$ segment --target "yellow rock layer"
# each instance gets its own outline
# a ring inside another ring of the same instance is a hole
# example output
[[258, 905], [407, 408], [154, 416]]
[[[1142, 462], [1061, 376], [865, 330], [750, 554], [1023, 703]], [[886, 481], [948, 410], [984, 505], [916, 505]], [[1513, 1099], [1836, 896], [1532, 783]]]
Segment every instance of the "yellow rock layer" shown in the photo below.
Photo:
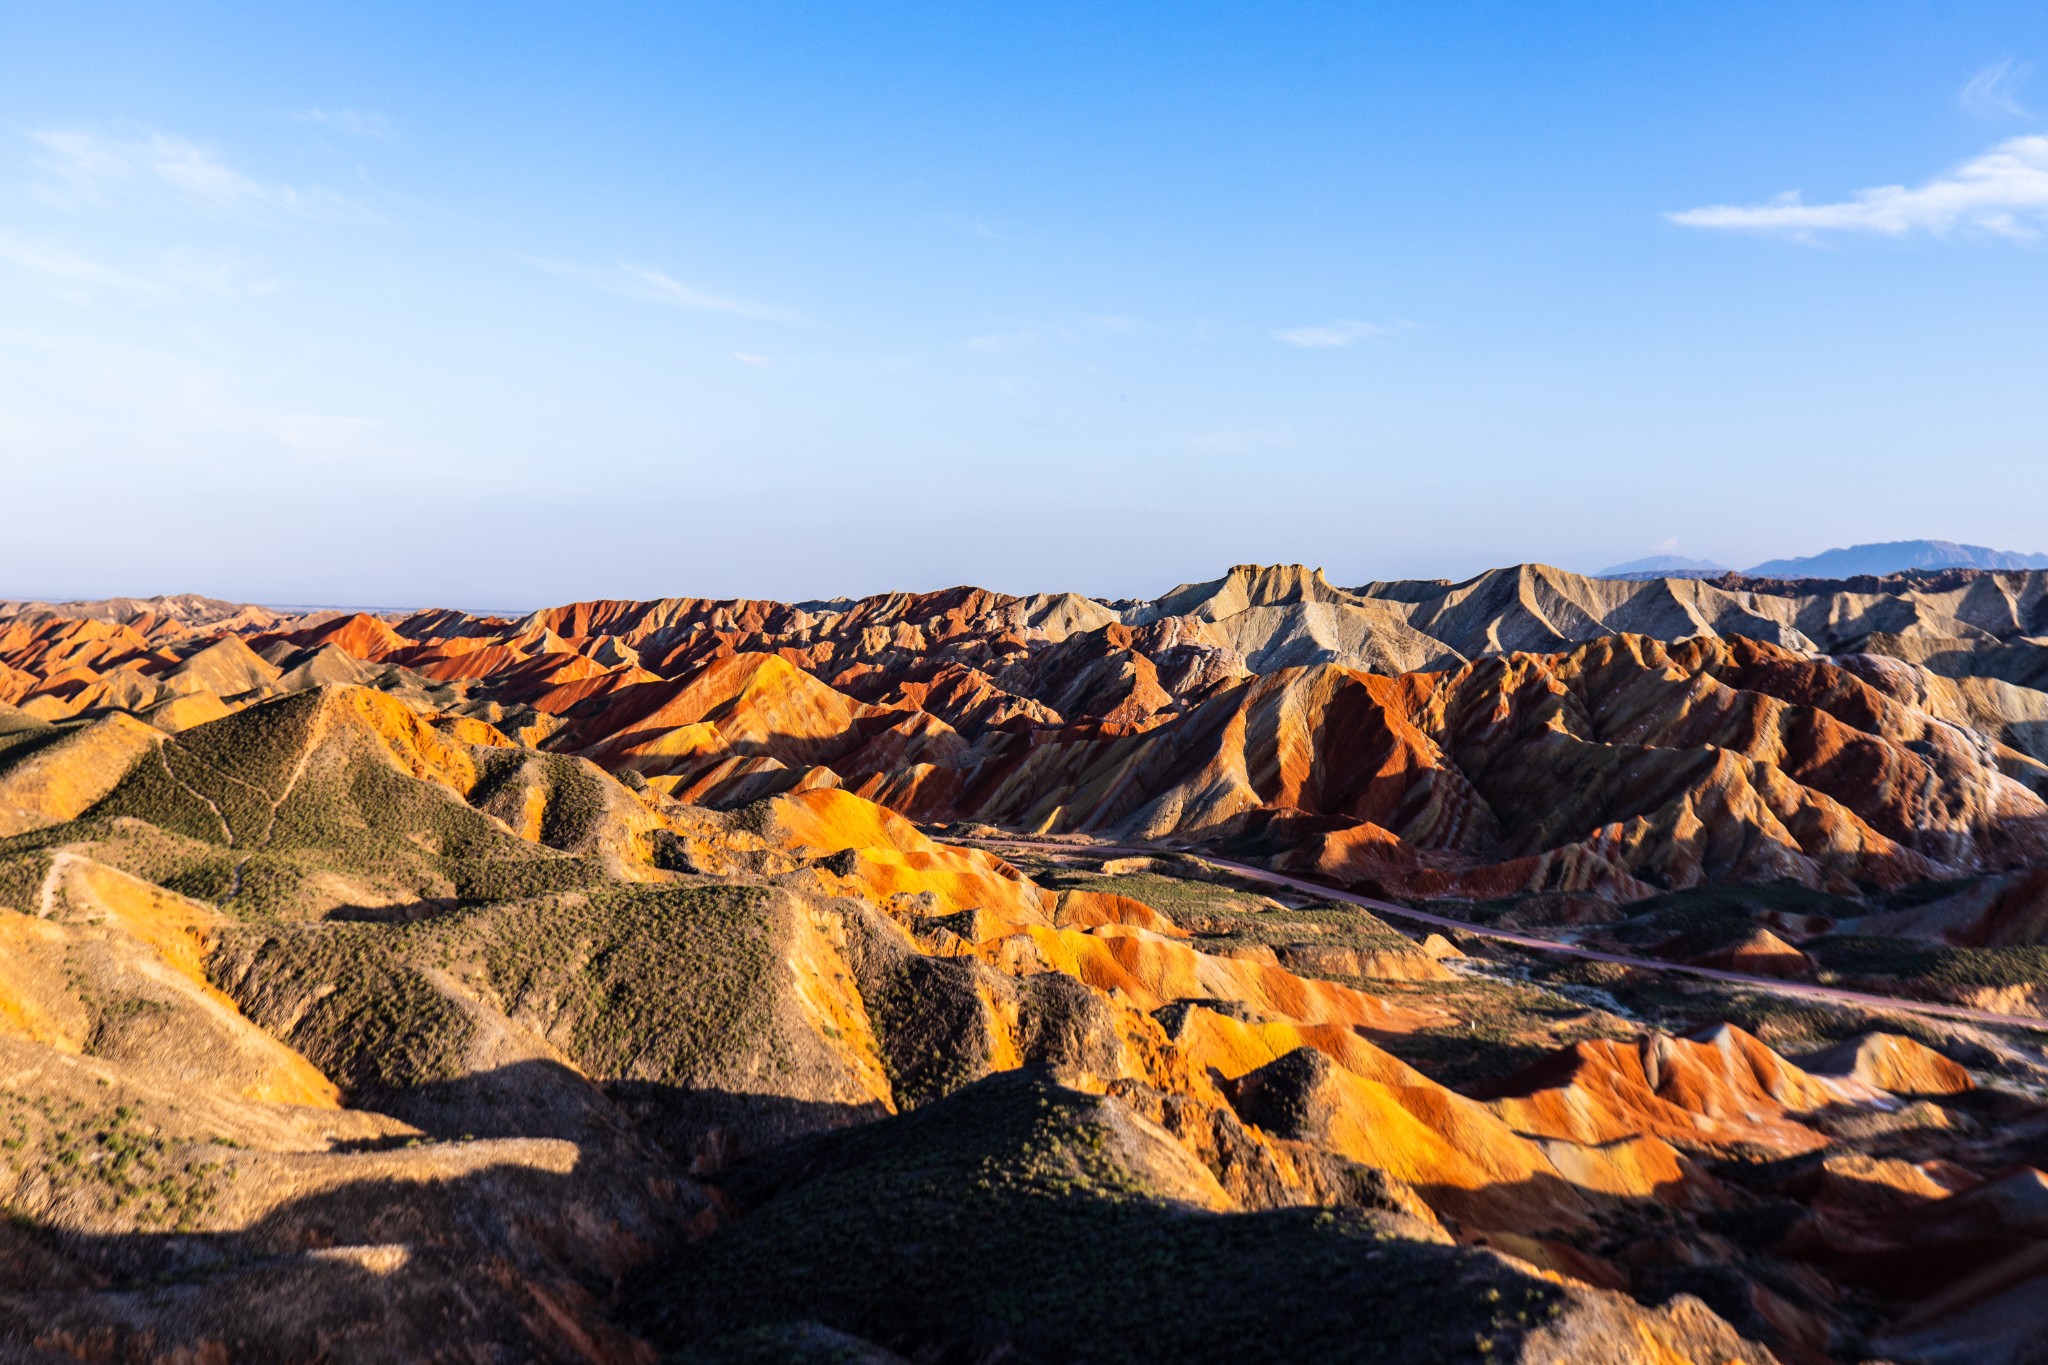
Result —
[[142, 756], [164, 741], [164, 733], [128, 716], [116, 713], [52, 741], [0, 775], [0, 837], [52, 826], [76, 818], [107, 794]]
[[208, 982], [204, 965], [217, 912], [75, 853], [60, 852], [50, 875], [50, 921], [0, 912], [0, 941], [12, 949], [0, 966], [0, 1013], [16, 1035], [73, 1053], [99, 1046], [90, 1001], [105, 998], [149, 998], [170, 1011], [176, 1023], [155, 1033], [142, 1047], [178, 1051], [150, 1053], [167, 1074], [183, 1071], [223, 1078], [247, 1099], [305, 1106], [338, 1107], [339, 1091], [315, 1066], [244, 1017], [232, 1001]]

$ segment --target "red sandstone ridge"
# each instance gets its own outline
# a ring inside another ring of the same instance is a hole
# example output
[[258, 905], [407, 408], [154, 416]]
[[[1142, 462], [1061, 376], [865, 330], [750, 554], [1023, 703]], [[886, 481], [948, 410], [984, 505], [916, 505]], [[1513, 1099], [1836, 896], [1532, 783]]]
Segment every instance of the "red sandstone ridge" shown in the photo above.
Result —
[[1740, 940], [1688, 959], [1694, 964], [1757, 976], [1799, 977], [1809, 974], [1814, 967], [1811, 959], [1767, 929], [1758, 928]]
[[[1030, 831], [1186, 841], [1238, 840], [1294, 870], [1411, 895], [1491, 896], [1550, 891], [1627, 899], [1704, 882], [1789, 880], [1838, 891], [2022, 866], [2043, 856], [2048, 809], [2027, 785], [2039, 767], [2025, 752], [1955, 722], [1957, 700], [1910, 664], [1839, 662], [1745, 637], [1610, 635], [1558, 653], [1513, 652], [1433, 672], [1376, 673], [1310, 658], [1274, 634], [1338, 618], [1362, 631], [1388, 613], [1456, 648], [1569, 639], [1607, 621], [1697, 630], [1736, 609], [1693, 586], [1597, 585], [1546, 570], [1485, 579], [1429, 597], [1411, 585], [1344, 591], [1311, 574], [1244, 570], [1131, 609], [1069, 597], [1012, 598], [969, 589], [798, 606], [756, 601], [589, 602], [513, 622], [425, 611], [394, 625], [363, 613], [254, 636], [231, 665], [201, 626], [158, 644], [125, 623], [23, 615], [0, 632], [3, 698], [47, 721], [120, 709], [143, 716], [174, 698], [210, 691], [229, 708], [312, 681], [371, 682], [526, 740], [638, 772], [681, 799], [733, 802], [799, 786], [842, 785], [922, 820], [968, 820]], [[1939, 630], [2040, 614], [2044, 600], [2031, 576], [1987, 598], [1982, 585], [1912, 606]], [[1829, 606], [1896, 629], [1904, 601]], [[215, 713], [184, 701], [171, 726]]]
[[[2024, 1360], [2042, 1326], [2039, 1052], [2010, 1029], [1906, 1012], [1915, 986], [2026, 1004], [2043, 932], [2044, 807], [2034, 714], [2043, 581], [2023, 574], [1804, 599], [1691, 585], [1603, 585], [1532, 567], [1457, 583], [1336, 587], [1313, 570], [1244, 568], [1140, 604], [962, 590], [819, 602], [586, 602], [509, 620], [442, 610], [293, 617], [182, 601], [0, 610], [0, 1138], [0, 1349], [210, 1360], [256, 1321], [296, 1359], [364, 1341], [363, 1358], [439, 1359], [452, 1339], [505, 1359], [812, 1358], [1192, 1359], [1272, 1338], [1274, 1359], [1353, 1359], [1363, 1320], [1398, 1359], [1677, 1361]], [[1381, 905], [1238, 875], [1245, 861], [1438, 905], [1465, 954]], [[1900, 997], [1851, 1011], [1795, 989], [1844, 982]], [[1526, 932], [1627, 951], [1626, 963], [1531, 951]], [[1734, 988], [1666, 970], [1690, 961], [1757, 977]]]

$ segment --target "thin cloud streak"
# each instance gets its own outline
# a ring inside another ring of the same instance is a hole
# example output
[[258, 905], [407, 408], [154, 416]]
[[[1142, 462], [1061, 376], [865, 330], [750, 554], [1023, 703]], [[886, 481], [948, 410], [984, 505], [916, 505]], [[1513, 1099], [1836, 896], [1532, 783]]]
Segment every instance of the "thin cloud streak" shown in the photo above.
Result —
[[[200, 452], [215, 465], [274, 466], [277, 461], [359, 469], [371, 466], [416, 467], [430, 458], [431, 452], [396, 438], [381, 419], [270, 405], [248, 396], [245, 378], [231, 369], [196, 363], [187, 355], [84, 338], [0, 330], [0, 354], [19, 350], [24, 359], [8, 358], [11, 366], [58, 361], [55, 383], [86, 409], [85, 414], [46, 425], [42, 434], [62, 440], [113, 436], [132, 450], [134, 436], [145, 432], [156, 448]], [[45, 450], [21, 451], [42, 461]], [[0, 454], [14, 454], [0, 442]]]
[[969, 338], [961, 344], [965, 349], [984, 352], [1008, 353], [1032, 349], [1047, 339], [1047, 332], [1034, 330], [1009, 333], [995, 333]]
[[147, 130], [121, 137], [80, 129], [47, 129], [30, 132], [27, 139], [42, 150], [37, 165], [58, 183], [33, 186], [30, 192], [47, 205], [63, 209], [147, 206], [168, 200], [205, 215], [257, 221], [286, 217], [318, 222], [382, 222], [382, 217], [365, 206], [324, 189], [261, 182], [226, 165], [211, 149], [187, 139]]
[[157, 260], [137, 269], [119, 269], [81, 254], [60, 243], [0, 232], [0, 262], [37, 278], [74, 303], [90, 303], [110, 293], [148, 306], [196, 294], [227, 298], [260, 298], [275, 292], [277, 285], [250, 262], [181, 248], [164, 251]]
[[708, 294], [683, 283], [656, 267], [621, 261], [610, 267], [595, 267], [514, 253], [515, 260], [564, 280], [615, 295], [696, 311], [755, 319], [787, 325], [800, 325], [804, 319], [787, 309], [747, 299]]
[[166, 298], [170, 291], [161, 286], [103, 265], [56, 244], [32, 241], [0, 232], [0, 261], [52, 283], [68, 294], [82, 290], [109, 290], [124, 294], [152, 298]]
[[2035, 116], [2017, 100], [2017, 89], [2031, 75], [2032, 65], [2007, 59], [1979, 71], [1960, 91], [1957, 98], [1959, 106], [1976, 117], [1989, 119], [2031, 119]]
[[1898, 237], [1924, 232], [1941, 237], [1960, 228], [2024, 242], [2037, 237], [2048, 218], [2048, 135], [2033, 134], [2012, 138], [1944, 175], [1913, 188], [1891, 185], [1858, 191], [1850, 200], [1808, 205], [1795, 190], [1764, 204], [1711, 206], [1666, 214], [1673, 223], [1692, 228], [1773, 232], [1806, 238], [1821, 232], [1856, 232]]
[[1306, 349], [1324, 349], [1348, 347], [1362, 340], [1381, 338], [1394, 330], [1383, 325], [1352, 319], [1341, 319], [1327, 323], [1292, 327], [1272, 331], [1272, 338], [1289, 346]]
[[295, 121], [323, 127], [355, 137], [377, 140], [389, 140], [395, 131], [392, 120], [383, 114], [355, 109], [327, 109], [314, 108], [296, 111], [289, 116]]
[[953, 231], [989, 242], [1032, 245], [1041, 241], [1041, 234], [1035, 230], [1010, 222], [981, 215], [954, 213], [939, 214], [939, 222]]

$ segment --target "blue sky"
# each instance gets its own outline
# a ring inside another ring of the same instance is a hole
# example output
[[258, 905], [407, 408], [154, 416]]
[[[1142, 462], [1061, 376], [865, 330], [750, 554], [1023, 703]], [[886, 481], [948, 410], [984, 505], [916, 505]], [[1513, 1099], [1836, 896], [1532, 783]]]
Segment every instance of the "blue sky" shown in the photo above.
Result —
[[1583, 569], [1663, 551], [1742, 564], [1854, 542], [1925, 536], [2048, 550], [2048, 64], [2048, 8], [2035, 4], [1601, 4], [121, 5], [0, 2], [0, 473], [11, 513], [0, 537], [0, 596], [200, 591], [253, 600], [521, 606], [599, 595], [815, 596], [956, 584], [1148, 596], [1240, 561], [1308, 561], [1349, 583], [1540, 560]]

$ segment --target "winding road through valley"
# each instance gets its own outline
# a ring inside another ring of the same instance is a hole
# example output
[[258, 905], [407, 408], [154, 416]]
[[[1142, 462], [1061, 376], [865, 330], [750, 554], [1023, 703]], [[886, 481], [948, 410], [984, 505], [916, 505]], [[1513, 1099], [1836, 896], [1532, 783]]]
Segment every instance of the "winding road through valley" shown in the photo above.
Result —
[[992, 849], [1011, 848], [1112, 857], [1189, 857], [1251, 881], [1364, 908], [1380, 914], [1531, 950], [1666, 974], [1690, 976], [1778, 996], [1870, 1011], [1898, 1012], [1980, 1024], [2048, 1032], [2048, 1020], [1957, 1005], [1876, 994], [1601, 951], [1529, 934], [1494, 928], [1417, 910], [1194, 850], [1125, 845], [1085, 844], [1018, 838], [984, 838], [953, 841]]

